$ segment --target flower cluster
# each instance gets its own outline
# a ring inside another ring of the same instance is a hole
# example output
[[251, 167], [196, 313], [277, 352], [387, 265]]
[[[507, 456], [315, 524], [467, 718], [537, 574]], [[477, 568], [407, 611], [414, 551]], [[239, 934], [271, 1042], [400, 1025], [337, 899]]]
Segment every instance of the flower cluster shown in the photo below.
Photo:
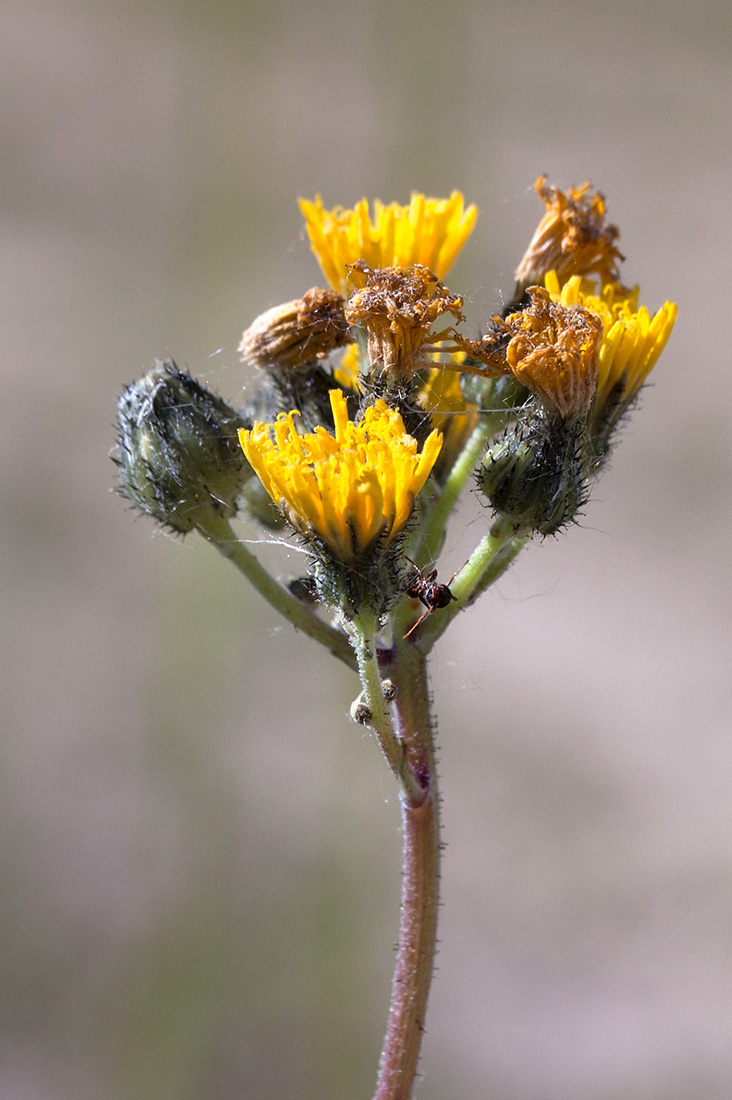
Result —
[[[677, 307], [668, 301], [653, 316], [618, 279], [618, 229], [606, 222], [604, 197], [587, 184], [563, 192], [540, 177], [535, 187], [547, 208], [517, 269], [517, 286], [511, 306], [491, 318], [479, 340], [464, 334], [463, 297], [451, 292], [443, 281], [475, 224], [478, 210], [455, 191], [447, 200], [413, 194], [408, 205], [360, 202], [352, 209], [326, 209], [320, 197], [300, 201], [308, 237], [330, 289], [313, 287], [296, 300], [267, 310], [246, 329], [240, 347], [242, 360], [260, 370], [260, 389], [239, 414], [240, 462], [231, 483], [241, 488], [240, 506], [271, 527], [273, 513], [302, 539], [312, 556], [316, 596], [352, 614], [365, 604], [383, 615], [408, 589], [409, 553], [420, 553], [421, 529], [437, 525], [432, 514], [448, 514], [455, 493], [472, 467], [496, 517], [494, 531], [519, 537], [553, 533], [573, 520], [608, 453], [617, 423], [630, 407], [668, 340]], [[183, 531], [199, 525], [197, 510], [176, 500], [171, 521], [156, 499], [155, 508], [123, 465], [122, 486], [137, 504]], [[223, 501], [229, 513], [235, 507], [229, 485], [211, 494], [201, 472], [194, 500]]]
[[[404, 831], [402, 915], [389, 1013], [376, 1097], [412, 1096], [437, 940], [439, 868], [439, 807], [427, 672], [427, 654], [455, 616], [487, 590], [533, 537], [552, 535], [575, 520], [613, 445], [617, 429], [663, 351], [676, 321], [676, 306], [669, 301], [652, 314], [619, 279], [618, 230], [605, 220], [604, 198], [588, 184], [563, 192], [540, 177], [535, 187], [547, 208], [516, 272], [515, 295], [500, 314], [481, 320], [480, 337], [466, 332], [462, 298], [444, 282], [478, 215], [457, 191], [445, 200], [414, 194], [406, 207], [363, 200], [350, 210], [301, 199], [308, 237], [328, 283], [260, 314], [244, 332], [238, 351], [257, 383], [243, 407], [234, 409], [170, 361], [159, 363], [120, 397], [117, 461], [121, 490], [135, 506], [181, 536], [195, 529], [221, 552], [289, 622], [359, 673], [361, 691], [351, 707], [352, 719], [371, 729], [398, 784]], [[437, 561], [462, 492], [475, 485], [487, 506], [471, 529], [483, 528], [466, 564], [447, 581]], [[278, 581], [230, 524], [237, 514], [264, 527], [275, 540], [292, 539], [306, 554], [308, 574]]]
[[[444, 283], [478, 216], [457, 191], [444, 201], [415, 193], [407, 206], [362, 200], [352, 210], [301, 200], [308, 236], [327, 283], [261, 314], [245, 330], [238, 352], [258, 382], [244, 406], [236, 411], [170, 362], [159, 363], [120, 398], [117, 461], [121, 489], [137, 508], [181, 535], [196, 530], [222, 553], [288, 621], [359, 673], [361, 689], [350, 710], [353, 720], [371, 729], [398, 784], [404, 832], [402, 914], [387, 1033], [379, 1066], [378, 1097], [412, 1096], [437, 940], [440, 834], [427, 656], [452, 619], [494, 583], [533, 537], [554, 534], [575, 520], [613, 444], [618, 423], [634, 402], [670, 337], [677, 307], [668, 301], [654, 314], [639, 304], [639, 292], [619, 283], [618, 229], [606, 222], [604, 198], [587, 184], [563, 192], [540, 177], [535, 187], [547, 208], [517, 269], [514, 296], [502, 312], [482, 320], [479, 339], [464, 331], [463, 298]], [[462, 492], [475, 483], [493, 515], [484, 526], [467, 562], [446, 582], [437, 561]], [[297, 543], [307, 556], [308, 574], [282, 582], [270, 573], [229, 522], [237, 513]]]

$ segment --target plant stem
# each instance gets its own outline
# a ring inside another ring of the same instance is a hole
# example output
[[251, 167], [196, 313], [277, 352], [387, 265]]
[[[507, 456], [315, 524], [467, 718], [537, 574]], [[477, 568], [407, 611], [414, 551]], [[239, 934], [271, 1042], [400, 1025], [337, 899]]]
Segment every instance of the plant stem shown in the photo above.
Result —
[[441, 490], [438, 500], [430, 510], [421, 530], [419, 540], [414, 549], [415, 561], [420, 565], [436, 560], [442, 545], [446, 525], [466, 482], [472, 473], [482, 453], [485, 449], [488, 438], [493, 434], [506, 422], [506, 412], [483, 415], [462, 450]]
[[515, 536], [508, 527], [503, 533], [485, 535], [452, 583], [451, 590], [456, 599], [445, 608], [429, 616], [414, 636], [415, 643], [424, 653], [428, 653], [436, 641], [444, 632], [454, 617], [465, 608], [469, 606], [492, 584], [504, 573], [528, 540], [529, 536]]
[[358, 670], [363, 690], [363, 696], [370, 715], [366, 723], [374, 731], [380, 746], [393, 773], [399, 779], [402, 765], [402, 750], [384, 699], [381, 674], [379, 667], [376, 646], [376, 617], [371, 613], [362, 610], [358, 617], [344, 621], [344, 629], [348, 632], [356, 658]]
[[416, 782], [417, 790], [411, 798], [403, 786], [400, 796], [403, 836], [401, 913], [398, 948], [387, 1027], [374, 1100], [410, 1100], [414, 1085], [434, 964], [439, 892], [439, 807], [433, 736], [430, 714], [426, 659], [416, 648], [400, 643], [392, 654], [392, 661], [385, 669], [397, 690], [393, 705], [397, 731], [405, 752], [404, 765]]
[[212, 517], [204, 523], [199, 524], [198, 529], [202, 536], [213, 545], [240, 570], [267, 602], [284, 616], [294, 626], [326, 647], [333, 654], [353, 670], [357, 665], [347, 637], [341, 632], [322, 620], [311, 610], [292, 596], [262, 565], [256, 557], [237, 537], [229, 521], [221, 517]]

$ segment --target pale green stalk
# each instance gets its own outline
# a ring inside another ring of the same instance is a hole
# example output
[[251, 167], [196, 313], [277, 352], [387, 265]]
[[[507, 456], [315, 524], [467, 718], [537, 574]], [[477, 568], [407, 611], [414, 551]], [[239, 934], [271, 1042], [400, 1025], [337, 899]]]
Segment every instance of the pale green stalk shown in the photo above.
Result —
[[344, 628], [349, 634], [356, 658], [363, 691], [363, 696], [369, 715], [364, 724], [373, 729], [381, 748], [392, 771], [399, 781], [407, 798], [421, 797], [421, 791], [411, 770], [405, 766], [405, 751], [392, 719], [390, 703], [385, 699], [383, 679], [379, 663], [376, 635], [378, 624], [376, 617], [373, 613], [362, 611], [356, 618], [344, 622]]
[[508, 531], [497, 535], [489, 534], [483, 538], [471, 555], [468, 561], [449, 586], [456, 599], [446, 607], [438, 610], [429, 616], [415, 634], [415, 644], [426, 654], [460, 611], [469, 606], [491, 585], [503, 574], [529, 539], [528, 535], [520, 537]]
[[353, 669], [357, 666], [347, 637], [341, 632], [322, 620], [308, 607], [293, 597], [287, 589], [272, 577], [256, 557], [237, 537], [228, 520], [214, 515], [198, 525], [199, 532], [239, 569], [269, 604], [278, 611], [296, 628], [322, 644], [335, 656]]
[[439, 498], [431, 508], [420, 530], [418, 540], [413, 548], [416, 563], [420, 565], [436, 560], [441, 549], [446, 526], [451, 514], [466, 483], [473, 472], [486, 446], [487, 440], [504, 424], [506, 417], [506, 413], [481, 414], [481, 418], [454, 464], [440, 492]]

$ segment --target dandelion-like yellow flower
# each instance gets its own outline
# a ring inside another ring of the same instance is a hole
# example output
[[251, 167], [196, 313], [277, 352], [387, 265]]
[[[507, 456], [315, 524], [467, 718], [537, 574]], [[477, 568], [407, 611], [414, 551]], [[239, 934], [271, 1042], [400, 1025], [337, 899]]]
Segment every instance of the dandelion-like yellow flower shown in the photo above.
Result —
[[453, 264], [474, 226], [478, 213], [476, 205], [465, 207], [463, 194], [454, 190], [449, 199], [427, 198], [422, 194], [413, 191], [408, 207], [374, 201], [373, 217], [370, 216], [368, 200], [364, 198], [352, 209], [336, 208], [326, 211], [318, 194], [313, 201], [299, 200], [312, 248], [330, 285], [340, 293], [347, 294], [348, 267], [360, 259], [373, 268], [419, 264], [431, 269], [441, 280]]
[[646, 306], [638, 307], [638, 287], [629, 290], [618, 283], [609, 283], [598, 294], [593, 281], [574, 276], [562, 287], [554, 271], [546, 276], [545, 284], [553, 300], [567, 307], [580, 306], [599, 317], [602, 327], [597, 356], [598, 374], [594, 409], [600, 412], [612, 396], [622, 410], [636, 395], [664, 349], [673, 328], [677, 314], [677, 305], [667, 300], [652, 318]]
[[406, 432], [400, 414], [380, 400], [367, 409], [359, 424], [349, 421], [345, 397], [339, 389], [330, 391], [335, 431], [334, 436], [319, 426], [314, 433], [299, 434], [294, 420], [298, 413], [281, 414], [274, 424], [256, 423], [251, 431], [241, 430], [238, 435], [245, 454], [273, 501], [283, 510], [294, 527], [303, 534], [321, 538], [341, 560], [349, 563], [362, 556], [377, 540], [392, 541], [408, 522], [415, 499], [431, 472], [442, 446], [442, 434], [433, 430], [419, 454], [417, 441]]

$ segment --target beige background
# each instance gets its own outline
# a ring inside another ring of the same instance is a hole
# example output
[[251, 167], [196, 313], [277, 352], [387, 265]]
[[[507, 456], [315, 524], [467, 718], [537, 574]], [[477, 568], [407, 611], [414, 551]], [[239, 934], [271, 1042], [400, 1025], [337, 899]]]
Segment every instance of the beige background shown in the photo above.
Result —
[[[0, 45], [2, 300], [3, 731], [0, 763], [2, 1006], [0, 1097], [4, 1100], [353, 1100], [370, 1097], [385, 1015], [398, 908], [398, 821], [394, 790], [374, 744], [347, 719], [355, 681], [309, 641], [293, 635], [208, 547], [162, 536], [109, 492], [116, 394], [158, 355], [171, 355], [236, 401], [245, 382], [235, 351], [242, 328], [260, 311], [319, 281], [295, 204], [297, 194], [348, 204], [365, 194], [405, 202], [412, 187], [437, 196], [459, 186], [483, 210], [475, 234], [448, 283], [465, 294], [474, 331], [499, 301], [542, 208], [530, 188], [541, 170], [564, 186], [592, 178], [621, 227], [626, 279], [640, 281], [648, 305], [679, 300], [678, 329], [578, 530], [530, 549], [494, 591], [456, 623], [437, 651], [432, 674], [440, 728], [446, 850], [439, 964], [429, 1016], [421, 1100], [728, 1100], [732, 1087], [732, 741], [730, 726], [730, 71], [732, 17], [728, 3], [392, 2], [151, 3], [26, 0], [4, 14]], [[444, 572], [460, 565], [486, 527], [487, 515], [472, 498], [450, 536]], [[299, 572], [298, 556], [262, 547], [275, 569]]]

